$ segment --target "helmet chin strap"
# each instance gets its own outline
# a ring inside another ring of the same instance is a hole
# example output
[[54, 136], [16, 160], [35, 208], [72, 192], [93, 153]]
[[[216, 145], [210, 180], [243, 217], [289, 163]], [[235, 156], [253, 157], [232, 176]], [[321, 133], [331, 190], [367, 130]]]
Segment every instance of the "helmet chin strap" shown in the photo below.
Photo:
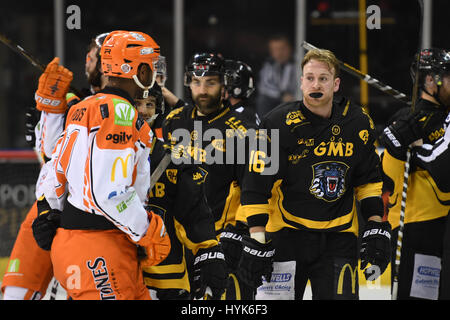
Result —
[[440, 90], [442, 83], [441, 77], [438, 75], [434, 75], [433, 78], [433, 80], [436, 85], [437, 89], [435, 93], [430, 93], [425, 86], [423, 89], [426, 93], [432, 97], [437, 101], [439, 105], [443, 105], [439, 97]]
[[137, 76], [138, 75], [133, 75], [133, 79], [136, 84], [137, 85], [142, 89], [144, 90], [143, 93], [142, 99], [144, 99], [148, 98], [149, 90], [151, 88], [152, 88], [155, 82], [156, 78], [156, 72], [153, 72], [152, 75], [152, 80], [150, 85], [148, 86], [144, 86], [139, 80]]

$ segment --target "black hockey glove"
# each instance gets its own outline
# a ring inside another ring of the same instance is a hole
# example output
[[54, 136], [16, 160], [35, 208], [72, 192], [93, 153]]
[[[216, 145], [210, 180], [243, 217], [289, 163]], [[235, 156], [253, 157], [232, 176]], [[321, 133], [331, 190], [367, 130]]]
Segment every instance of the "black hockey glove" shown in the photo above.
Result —
[[220, 240], [224, 254], [225, 254], [225, 259], [229, 272], [236, 272], [242, 254], [243, 246], [241, 242], [244, 235], [249, 235], [248, 227], [242, 223], [238, 222], [237, 221], [236, 226], [229, 224], [220, 235]]
[[[382, 222], [368, 221], [365, 226], [362, 235], [360, 254], [361, 264], [359, 269], [364, 270], [364, 274], [367, 280], [373, 281], [383, 274], [389, 264], [391, 257], [391, 227], [388, 221]], [[368, 262], [373, 266], [366, 269]]]
[[422, 138], [424, 134], [422, 129], [423, 125], [421, 122], [423, 121], [427, 114], [423, 111], [419, 111], [402, 117], [401, 117], [389, 126], [385, 128], [380, 138], [380, 142], [385, 146], [389, 153], [398, 158], [403, 158], [407, 147], [413, 142]]
[[242, 239], [243, 248], [242, 255], [239, 265], [238, 272], [241, 278], [245, 283], [253, 288], [256, 288], [262, 285], [262, 277], [265, 277], [266, 281], [270, 282], [271, 276], [273, 269], [273, 257], [275, 253], [275, 249], [274, 249], [271, 241], [265, 243], [261, 243], [254, 239], [247, 236], [243, 236]]
[[34, 107], [27, 109], [25, 115], [25, 138], [28, 145], [33, 148], [35, 147], [35, 143], [36, 139], [35, 134], [35, 128], [37, 124], [39, 121], [40, 112]]
[[51, 209], [48, 203], [45, 198], [42, 198], [37, 201], [38, 213], [38, 217], [33, 221], [32, 225], [32, 229], [33, 235], [39, 247], [44, 250], [50, 250], [53, 239], [56, 233], [57, 229], [60, 225], [61, 212], [56, 209]]
[[193, 294], [196, 299], [200, 299], [204, 297], [207, 288], [211, 288], [211, 299], [215, 300], [219, 300], [224, 292], [227, 285], [228, 274], [226, 272], [226, 265], [224, 255], [220, 246], [218, 245], [213, 247], [199, 250], [195, 256], [193, 265], [194, 273], [192, 291]]

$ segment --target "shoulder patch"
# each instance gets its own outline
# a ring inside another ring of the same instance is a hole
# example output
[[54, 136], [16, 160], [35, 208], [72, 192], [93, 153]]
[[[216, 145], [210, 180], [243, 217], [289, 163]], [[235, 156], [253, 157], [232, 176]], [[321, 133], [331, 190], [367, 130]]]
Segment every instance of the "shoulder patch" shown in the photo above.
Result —
[[139, 113], [138, 116], [138, 117], [135, 125], [137, 130], [139, 131], [143, 125], [144, 125], [145, 121]]
[[136, 112], [135, 108], [127, 101], [123, 99], [112, 98], [112, 100], [114, 107], [114, 123], [121, 126], [132, 126], [132, 125]]
[[100, 112], [103, 120], [104, 119], [105, 119], [109, 117], [109, 113], [108, 104], [101, 104], [100, 107]]

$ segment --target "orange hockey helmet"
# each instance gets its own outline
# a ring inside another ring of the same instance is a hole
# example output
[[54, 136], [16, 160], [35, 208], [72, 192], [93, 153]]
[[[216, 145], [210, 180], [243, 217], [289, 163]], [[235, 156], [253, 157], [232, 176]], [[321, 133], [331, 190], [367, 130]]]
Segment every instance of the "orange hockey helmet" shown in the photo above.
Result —
[[[101, 62], [104, 75], [108, 76], [133, 79], [138, 86], [144, 90], [144, 98], [148, 97], [148, 91], [154, 84], [156, 77], [156, 64], [160, 54], [160, 49], [157, 43], [148, 35], [144, 33], [135, 31], [124, 31], [120, 30], [111, 32], [105, 39], [101, 48]], [[138, 67], [143, 63], [148, 64], [151, 68], [153, 77], [150, 86], [144, 86], [137, 77], [137, 73]]]

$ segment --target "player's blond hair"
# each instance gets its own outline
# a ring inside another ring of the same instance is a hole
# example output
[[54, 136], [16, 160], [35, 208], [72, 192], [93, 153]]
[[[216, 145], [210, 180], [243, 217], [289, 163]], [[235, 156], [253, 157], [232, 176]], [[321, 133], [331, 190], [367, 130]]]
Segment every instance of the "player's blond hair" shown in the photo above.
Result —
[[330, 50], [322, 49], [312, 49], [306, 53], [304, 57], [301, 66], [303, 71], [304, 66], [309, 62], [309, 61], [314, 60], [325, 63], [328, 65], [330, 71], [334, 70], [334, 78], [338, 77], [340, 73], [340, 69], [339, 62], [334, 54]]

